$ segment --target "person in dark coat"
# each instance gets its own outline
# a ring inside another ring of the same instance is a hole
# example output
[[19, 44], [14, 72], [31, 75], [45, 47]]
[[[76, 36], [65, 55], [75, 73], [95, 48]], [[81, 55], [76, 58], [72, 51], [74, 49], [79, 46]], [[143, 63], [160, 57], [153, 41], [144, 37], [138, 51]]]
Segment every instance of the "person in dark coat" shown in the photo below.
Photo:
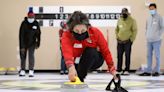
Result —
[[19, 41], [20, 53], [20, 57], [21, 61], [20, 63], [21, 69], [19, 75], [20, 76], [25, 76], [25, 70], [26, 64], [25, 60], [26, 61], [27, 52], [28, 50], [29, 62], [29, 77], [33, 77], [34, 75], [34, 65], [35, 61], [34, 56], [35, 49], [39, 48], [40, 44], [40, 37], [41, 33], [39, 24], [35, 19], [35, 13], [34, 15], [33, 11], [29, 11], [27, 15], [27, 18], [26, 16], [21, 24], [19, 32]]

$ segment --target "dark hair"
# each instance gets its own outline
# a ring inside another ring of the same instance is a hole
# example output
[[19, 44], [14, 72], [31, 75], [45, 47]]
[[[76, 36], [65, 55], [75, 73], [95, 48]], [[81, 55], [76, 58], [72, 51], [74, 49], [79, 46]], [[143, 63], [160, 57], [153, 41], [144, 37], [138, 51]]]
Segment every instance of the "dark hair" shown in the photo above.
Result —
[[156, 4], [155, 3], [151, 3], [149, 6], [149, 8], [153, 6], [156, 8], [157, 8]]
[[75, 26], [79, 24], [85, 24], [87, 27], [90, 26], [89, 20], [87, 16], [83, 13], [80, 11], [75, 11], [68, 20], [67, 23], [68, 26], [70, 31], [72, 31]]

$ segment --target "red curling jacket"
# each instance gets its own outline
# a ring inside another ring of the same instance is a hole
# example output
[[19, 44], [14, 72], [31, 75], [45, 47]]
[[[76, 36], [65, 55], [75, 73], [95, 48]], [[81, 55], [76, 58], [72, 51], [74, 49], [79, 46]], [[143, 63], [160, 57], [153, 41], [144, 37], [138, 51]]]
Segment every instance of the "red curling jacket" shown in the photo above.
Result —
[[75, 63], [74, 62], [74, 61], [76, 57], [80, 57], [83, 51], [86, 47], [99, 48], [100, 51], [108, 66], [108, 68], [110, 72], [114, 72], [115, 70], [115, 69], [111, 53], [108, 47], [107, 42], [104, 37], [102, 33], [101, 34], [100, 30], [94, 27], [89, 27], [88, 34], [89, 32], [89, 38], [86, 39], [81, 41], [76, 40], [73, 35], [69, 30], [63, 33], [62, 40], [62, 50], [64, 58], [66, 62], [67, 67], [68, 66]]

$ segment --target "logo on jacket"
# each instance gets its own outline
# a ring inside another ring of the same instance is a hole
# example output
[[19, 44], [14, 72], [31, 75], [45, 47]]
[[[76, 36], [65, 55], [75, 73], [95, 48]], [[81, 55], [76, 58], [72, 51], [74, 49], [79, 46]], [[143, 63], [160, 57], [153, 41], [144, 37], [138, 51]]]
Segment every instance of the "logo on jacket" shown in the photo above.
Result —
[[34, 26], [31, 28], [36, 30], [37, 28], [37, 26]]
[[82, 44], [80, 43], [75, 43], [73, 47], [76, 48], [83, 48]]

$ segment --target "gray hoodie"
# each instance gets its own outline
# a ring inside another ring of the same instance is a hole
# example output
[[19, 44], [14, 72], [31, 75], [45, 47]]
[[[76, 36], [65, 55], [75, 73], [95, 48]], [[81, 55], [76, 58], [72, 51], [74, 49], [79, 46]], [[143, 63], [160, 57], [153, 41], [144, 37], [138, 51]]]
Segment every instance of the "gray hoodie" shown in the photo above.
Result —
[[164, 28], [163, 24], [164, 25], [162, 17], [158, 14], [156, 14], [154, 15], [149, 17], [146, 24], [146, 38], [148, 42], [153, 42], [161, 40], [162, 33], [163, 33]]

